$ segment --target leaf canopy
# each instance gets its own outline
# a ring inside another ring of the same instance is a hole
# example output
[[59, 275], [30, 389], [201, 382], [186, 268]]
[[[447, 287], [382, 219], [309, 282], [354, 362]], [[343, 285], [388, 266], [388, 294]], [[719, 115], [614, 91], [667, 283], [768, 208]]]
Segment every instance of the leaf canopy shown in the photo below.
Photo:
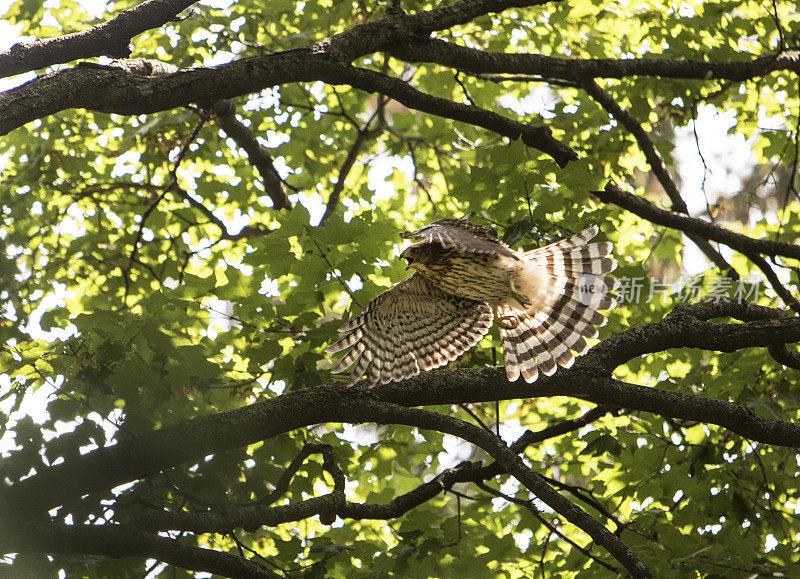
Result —
[[[800, 237], [798, 170], [800, 17], [793, 2], [491, 2], [364, 1], [112, 2], [97, 16], [77, 1], [12, 1], [4, 20], [29, 42], [60, 38], [129, 16], [110, 36], [130, 48], [129, 60], [112, 61], [94, 36], [77, 53], [28, 44], [0, 54], [0, 73], [11, 80], [0, 94], [0, 283], [0, 434], [5, 495], [0, 527], [27, 522], [0, 535], [11, 571], [93, 577], [181, 575], [194, 571], [233, 576], [412, 577], [668, 576], [791, 576], [799, 561], [796, 355], [797, 264], [792, 252]], [[370, 393], [336, 387], [325, 347], [370, 300], [406, 276], [398, 233], [441, 217], [470, 215], [518, 249], [530, 249], [596, 224], [615, 247], [621, 298], [588, 361], [525, 389], [503, 383], [500, 339], [495, 331], [451, 368]], [[460, 424], [467, 422], [498, 432], [506, 445], [531, 430], [534, 441], [520, 446], [521, 470], [558, 492], [635, 555], [620, 555], [535, 492], [505, 455]], [[673, 217], [688, 212], [724, 232], [744, 235], [742, 250]], [[752, 278], [761, 280], [746, 310], [730, 303]], [[669, 211], [666, 226], [629, 200], [633, 197]], [[726, 158], [733, 139], [746, 143], [748, 158]], [[713, 299], [707, 309], [681, 308], [706, 296]], [[609, 199], [609, 181], [629, 191]], [[64, 525], [92, 535], [67, 538]], [[700, 178], [685, 158], [701, 159]], [[703, 119], [725, 120], [701, 131]]]

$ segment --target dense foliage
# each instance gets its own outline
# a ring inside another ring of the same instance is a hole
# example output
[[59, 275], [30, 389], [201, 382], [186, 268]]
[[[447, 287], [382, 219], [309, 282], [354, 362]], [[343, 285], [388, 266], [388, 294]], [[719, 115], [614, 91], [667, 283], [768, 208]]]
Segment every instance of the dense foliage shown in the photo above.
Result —
[[[15, 573], [97, 577], [177, 575], [193, 570], [232, 576], [401, 577], [668, 576], [788, 575], [800, 559], [797, 354], [785, 344], [800, 341], [797, 282], [800, 18], [792, 1], [671, 2], [423, 1], [118, 1], [93, 16], [73, 0], [42, 3], [16, 0], [4, 17], [27, 42], [0, 54], [0, 76], [12, 80], [0, 95], [0, 301], [2, 432], [0, 545]], [[599, 345], [572, 367], [531, 385], [506, 383], [496, 330], [453, 367], [369, 391], [337, 385], [325, 347], [371, 298], [406, 276], [398, 233], [439, 217], [467, 215], [518, 248], [529, 249], [596, 224], [616, 249], [621, 303], [610, 315]], [[729, 134], [745, 136], [752, 156], [734, 160], [744, 179], [721, 192], [711, 157], [726, 155], [724, 130], [695, 130], [700, 115], [730, 119]], [[710, 161], [700, 187], [681, 186], [675, 145]]]

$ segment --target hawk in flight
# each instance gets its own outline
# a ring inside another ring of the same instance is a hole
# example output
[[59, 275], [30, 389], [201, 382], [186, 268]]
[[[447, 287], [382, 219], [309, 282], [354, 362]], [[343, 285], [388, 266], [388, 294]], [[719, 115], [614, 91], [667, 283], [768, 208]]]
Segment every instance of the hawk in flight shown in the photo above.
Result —
[[580, 356], [587, 348], [586, 338], [596, 338], [597, 328], [607, 320], [597, 311], [611, 309], [617, 304], [609, 292], [615, 288], [615, 280], [607, 274], [615, 269], [617, 262], [608, 256], [613, 246], [608, 242], [587, 243], [599, 230], [593, 226], [565, 240], [525, 252], [515, 251], [494, 236], [492, 230], [465, 219], [446, 218], [435, 221], [417, 231], [400, 233], [402, 238], [418, 240], [401, 253], [414, 273], [371, 301], [360, 315], [339, 327], [343, 337], [326, 349], [332, 353], [351, 348], [331, 371], [339, 374], [355, 363], [348, 385], [352, 385], [365, 374], [370, 386], [404, 379], [447, 364], [471, 348], [489, 332], [496, 312], [504, 352], [506, 373], [510, 382], [522, 377], [529, 383], [535, 382], [540, 372], [551, 376], [559, 366], [570, 367], [574, 361], [573, 351]]

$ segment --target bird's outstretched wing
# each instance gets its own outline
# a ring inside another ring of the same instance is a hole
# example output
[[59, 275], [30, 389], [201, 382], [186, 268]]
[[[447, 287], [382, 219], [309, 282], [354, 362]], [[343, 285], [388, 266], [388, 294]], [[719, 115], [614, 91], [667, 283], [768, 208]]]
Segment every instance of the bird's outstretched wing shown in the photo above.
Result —
[[577, 235], [553, 244], [526, 252], [522, 256], [526, 263], [542, 272], [538, 279], [543, 285], [538, 295], [544, 296], [535, 310], [522, 311], [506, 305], [498, 307], [498, 316], [508, 379], [513, 382], [521, 375], [529, 383], [535, 381], [540, 372], [548, 376], [553, 374], [559, 366], [569, 368], [574, 361], [574, 352], [580, 356], [588, 347], [586, 341], [599, 335], [596, 327], [605, 324], [606, 318], [597, 310], [610, 310], [617, 304], [610, 292], [616, 288], [616, 280], [606, 274], [616, 269], [617, 261], [607, 256], [612, 249], [610, 242], [586, 243], [599, 232], [597, 227], [590, 227]]
[[492, 308], [484, 302], [458, 297], [439, 290], [420, 275], [415, 273], [371, 301], [359, 316], [341, 326], [338, 331], [346, 335], [326, 349], [330, 354], [351, 348], [333, 369], [332, 373], [340, 373], [355, 364], [347, 385], [353, 385], [368, 370], [366, 378], [370, 386], [404, 379], [447, 364], [471, 348], [490, 330], [493, 320]]
[[507, 245], [495, 237], [491, 229], [481, 226], [466, 219], [444, 218], [435, 221], [418, 230], [411, 232], [401, 232], [400, 237], [407, 239], [417, 239], [425, 242], [438, 244], [447, 249], [454, 249], [458, 252], [495, 255], [495, 254], [518, 259], [517, 254], [510, 249]]

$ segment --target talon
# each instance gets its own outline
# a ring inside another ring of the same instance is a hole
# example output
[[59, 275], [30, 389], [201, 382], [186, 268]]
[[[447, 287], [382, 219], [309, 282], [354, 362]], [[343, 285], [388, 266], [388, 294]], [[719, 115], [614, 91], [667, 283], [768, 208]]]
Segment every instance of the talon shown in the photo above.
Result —
[[499, 326], [506, 330], [513, 330], [518, 326], [520, 322], [518, 316], [509, 315], [511, 316], [503, 316], [497, 318], [497, 322]]

